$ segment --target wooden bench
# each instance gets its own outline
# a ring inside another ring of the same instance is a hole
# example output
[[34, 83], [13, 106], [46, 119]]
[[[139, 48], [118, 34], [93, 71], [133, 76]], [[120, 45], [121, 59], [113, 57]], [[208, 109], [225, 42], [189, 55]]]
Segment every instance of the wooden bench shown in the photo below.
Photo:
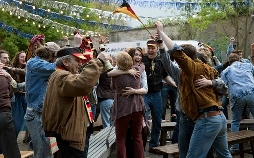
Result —
[[[232, 154], [233, 156], [238, 155], [240, 155], [241, 158], [244, 157], [244, 153], [252, 154], [254, 158], [254, 131], [248, 130], [241, 130], [243, 131], [235, 132], [229, 132], [227, 135], [229, 149], [232, 144], [239, 144], [239, 152], [233, 153]], [[163, 158], [168, 158], [169, 155], [171, 155], [175, 158], [175, 157], [179, 157], [179, 153], [178, 144], [169, 144], [171, 145], [160, 146], [153, 148], [159, 151], [163, 156]], [[250, 143], [251, 148], [249, 149], [244, 149], [244, 143]]]
[[[239, 144], [239, 151], [240, 152], [232, 153], [233, 156], [238, 155], [240, 155], [241, 158], [244, 157], [244, 153], [252, 154], [254, 158], [254, 131], [250, 130], [240, 130], [242, 131], [235, 132], [231, 132], [227, 134], [228, 143], [229, 147], [234, 144]], [[244, 149], [244, 143], [250, 143], [250, 149]]]
[[168, 130], [169, 131], [173, 131], [176, 124], [176, 122], [163, 122], [165, 123], [161, 123], [161, 129], [160, 140], [160, 144], [161, 146], [166, 145], [166, 142], [167, 138], [166, 140]]
[[[243, 119], [242, 121], [241, 119], [240, 125], [240, 129], [249, 129], [250, 128], [251, 129], [254, 125], [254, 119]], [[230, 128], [231, 128], [231, 124], [232, 120], [227, 120], [227, 127]]]
[[115, 148], [115, 128], [112, 129], [108, 140], [109, 142], [109, 148], [107, 148], [106, 141], [106, 139], [110, 130], [111, 127], [109, 127], [102, 129], [102, 130], [90, 138], [89, 143], [88, 156], [86, 157], [91, 158], [89, 157], [96, 158], [107, 158], [112, 152]]
[[[28, 157], [33, 156], [33, 153], [35, 152], [31, 151], [20, 151], [21, 157], [22, 158], [30, 158]], [[3, 154], [0, 154], [0, 158], [4, 158]]]
[[[168, 130], [169, 131], [173, 131], [176, 124], [176, 122], [163, 122], [165, 123], [161, 123], [161, 129], [160, 140], [160, 144], [161, 146], [166, 145], [166, 140]], [[240, 129], [249, 129], [253, 127], [254, 125], [254, 119], [243, 119], [242, 121], [241, 119], [240, 125]], [[231, 124], [232, 120], [227, 120], [227, 127], [230, 128], [231, 128]]]

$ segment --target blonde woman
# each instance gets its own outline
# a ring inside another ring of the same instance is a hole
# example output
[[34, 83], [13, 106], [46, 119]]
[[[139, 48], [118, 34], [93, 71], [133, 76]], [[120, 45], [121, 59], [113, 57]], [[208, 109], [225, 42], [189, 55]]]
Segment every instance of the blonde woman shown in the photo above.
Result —
[[[125, 74], [121, 75], [112, 77], [111, 87], [115, 90], [114, 103], [112, 118], [115, 119], [116, 135], [117, 157], [120, 158], [126, 158], [126, 146], [125, 148], [126, 133], [129, 126], [131, 127], [131, 133], [133, 141], [134, 151], [135, 155], [133, 156], [136, 158], [144, 158], [144, 152], [142, 140], [142, 124], [144, 103], [142, 95], [147, 93], [147, 89], [141, 88], [141, 79], [136, 79], [130, 75]], [[132, 69], [133, 63], [132, 57], [126, 52], [120, 52], [117, 57], [117, 65], [119, 70], [126, 71]], [[144, 71], [144, 67], [137, 66], [135, 68], [142, 72]], [[128, 92], [122, 91], [128, 87]]]

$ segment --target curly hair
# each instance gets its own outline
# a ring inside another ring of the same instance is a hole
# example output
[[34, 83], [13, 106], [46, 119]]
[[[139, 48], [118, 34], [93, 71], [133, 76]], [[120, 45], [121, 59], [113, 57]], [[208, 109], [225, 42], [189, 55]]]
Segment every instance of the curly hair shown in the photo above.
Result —
[[116, 60], [118, 68], [118, 69], [124, 71], [131, 69], [133, 65], [133, 61], [131, 56], [126, 52], [120, 52], [117, 56], [117, 62]]
[[23, 51], [19, 51], [21, 52], [16, 53], [12, 61], [12, 66], [14, 66], [16, 68], [23, 68], [21, 69], [25, 68], [25, 65], [21, 65], [19, 62], [19, 58], [20, 54], [24, 53], [27, 54]]
[[207, 64], [211, 66], [212, 66], [212, 60], [211, 59], [212, 55], [211, 51], [207, 48], [199, 48], [198, 51], [198, 53], [202, 54], [204, 59], [205, 59]]

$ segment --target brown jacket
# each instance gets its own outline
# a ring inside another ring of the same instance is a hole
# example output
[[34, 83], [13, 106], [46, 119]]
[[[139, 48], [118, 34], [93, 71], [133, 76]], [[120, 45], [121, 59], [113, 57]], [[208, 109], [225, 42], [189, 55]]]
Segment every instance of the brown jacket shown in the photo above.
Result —
[[42, 117], [43, 127], [46, 132], [55, 132], [60, 135], [62, 139], [70, 143], [70, 146], [79, 150], [84, 151], [85, 144], [86, 140], [86, 133], [89, 119], [87, 113], [82, 96], [87, 95], [91, 90], [97, 82], [103, 67], [102, 63], [97, 59], [95, 59], [90, 61], [80, 74], [73, 74], [68, 71], [62, 70], [58, 70], [51, 74], [48, 84], [43, 107], [42, 113]]
[[198, 116], [199, 115], [198, 110], [206, 108], [212, 106], [221, 106], [221, 103], [219, 98], [212, 86], [210, 87], [205, 87], [200, 89], [196, 89], [194, 85], [194, 81], [201, 78], [200, 75], [203, 75], [206, 79], [211, 80], [218, 76], [218, 72], [212, 67], [204, 63], [197, 59], [195, 61], [190, 58], [184, 53], [181, 51], [175, 51], [173, 54], [174, 57], [181, 69], [180, 82], [180, 99], [183, 110], [187, 116], [188, 115], [192, 120], [195, 120]]

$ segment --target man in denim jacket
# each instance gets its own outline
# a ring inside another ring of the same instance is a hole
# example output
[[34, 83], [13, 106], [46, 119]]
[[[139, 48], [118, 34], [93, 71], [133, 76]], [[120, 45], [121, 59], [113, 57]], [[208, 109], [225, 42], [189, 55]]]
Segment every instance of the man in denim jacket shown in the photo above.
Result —
[[[254, 117], [254, 76], [253, 78], [254, 72], [254, 68], [252, 64], [250, 63], [246, 63], [240, 62], [240, 56], [232, 52], [229, 56], [229, 62], [231, 65], [225, 69], [222, 73], [221, 78], [228, 86], [229, 94], [229, 100], [232, 113], [231, 131], [234, 132], [239, 131], [239, 129], [241, 118], [243, 112], [245, 107], [248, 105], [249, 109]], [[234, 152], [239, 150], [239, 146], [238, 144], [234, 144], [231, 149]]]
[[45, 94], [48, 80], [49, 76], [55, 71], [56, 65], [54, 62], [54, 52], [50, 51], [47, 47], [43, 47], [36, 50], [37, 56], [28, 60], [26, 67], [26, 77], [25, 75], [26, 90], [27, 108], [26, 113], [24, 117], [27, 128], [32, 140], [34, 153], [34, 158], [48, 158], [53, 156], [50, 152], [49, 143], [49, 139], [45, 135], [42, 125], [41, 115], [43, 104]]

